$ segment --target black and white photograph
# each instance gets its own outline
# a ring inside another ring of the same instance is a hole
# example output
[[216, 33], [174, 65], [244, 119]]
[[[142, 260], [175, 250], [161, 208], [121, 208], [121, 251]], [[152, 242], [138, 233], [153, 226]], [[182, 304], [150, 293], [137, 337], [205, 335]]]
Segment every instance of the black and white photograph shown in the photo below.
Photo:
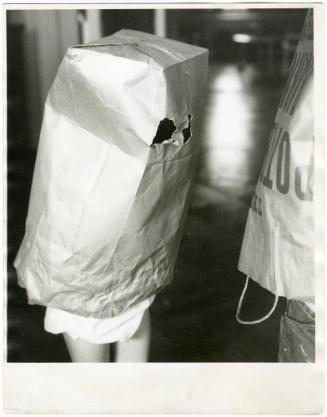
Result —
[[[215, 5], [204, 7], [161, 5], [100, 7], [10, 7], [5, 10], [6, 128], [6, 216], [5, 347], [4, 363], [15, 368], [31, 364], [85, 370], [94, 363], [100, 369], [118, 370], [137, 363], [145, 370], [156, 364], [167, 371], [172, 366], [193, 366], [228, 365], [237, 376], [237, 366], [273, 367], [279, 369], [309, 370], [319, 365], [316, 320], [321, 308], [316, 295], [322, 266], [317, 265], [317, 225], [317, 173], [317, 146], [323, 142], [316, 113], [317, 78], [315, 33], [317, 10], [312, 4], [298, 3], [295, 8], [284, 4], [280, 9], [266, 4], [234, 7]], [[280, 402], [279, 413], [310, 409], [309, 399]], [[35, 405], [17, 406], [18, 412], [46, 412]], [[320, 398], [322, 387], [308, 389]], [[235, 415], [248, 410], [241, 405]], [[157, 410], [162, 413], [172, 413], [170, 408]], [[258, 413], [271, 413], [263, 407]], [[82, 407], [77, 412], [91, 412]]]

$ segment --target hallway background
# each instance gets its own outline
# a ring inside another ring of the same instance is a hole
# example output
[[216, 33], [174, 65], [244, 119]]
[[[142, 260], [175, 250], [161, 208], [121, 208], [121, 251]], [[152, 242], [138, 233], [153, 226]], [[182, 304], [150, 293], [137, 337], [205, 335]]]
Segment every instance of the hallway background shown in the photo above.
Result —
[[[113, 33], [122, 28], [141, 30], [208, 48], [210, 52], [210, 70], [206, 104], [202, 129], [200, 158], [188, 216], [177, 263], [174, 281], [157, 298], [151, 309], [152, 323], [152, 338], [150, 361], [157, 362], [273, 362], [277, 361], [279, 320], [286, 307], [285, 299], [280, 299], [274, 314], [262, 324], [251, 326], [242, 326], [235, 321], [235, 313], [245, 278], [236, 268], [248, 209], [261, 166], [273, 121], [286, 80], [295, 48], [307, 9], [177, 10], [108, 9], [104, 10], [23, 10], [7, 11], [7, 49], [8, 135], [7, 139], [8, 175], [8, 326], [7, 330], [8, 344], [7, 359], [11, 362], [68, 362], [69, 358], [62, 337], [49, 334], [43, 330], [44, 307], [27, 305], [25, 291], [18, 287], [13, 261], [23, 236], [32, 176], [45, 99], [65, 51], [69, 45], [87, 42]], [[273, 304], [274, 296], [252, 281], [247, 293], [242, 314], [245, 319], [255, 319], [266, 314]]]

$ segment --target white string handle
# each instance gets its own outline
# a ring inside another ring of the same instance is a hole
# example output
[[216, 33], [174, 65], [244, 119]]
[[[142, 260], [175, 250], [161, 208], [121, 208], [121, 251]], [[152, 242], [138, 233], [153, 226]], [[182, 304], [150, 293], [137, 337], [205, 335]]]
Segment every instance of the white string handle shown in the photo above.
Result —
[[274, 303], [272, 309], [263, 317], [259, 319], [251, 321], [246, 321], [241, 319], [240, 316], [241, 308], [243, 303], [249, 280], [249, 276], [247, 276], [245, 284], [241, 295], [239, 301], [236, 314], [236, 319], [238, 323], [246, 325], [252, 325], [261, 323], [270, 317], [274, 311], [277, 305], [279, 296], [276, 293]]

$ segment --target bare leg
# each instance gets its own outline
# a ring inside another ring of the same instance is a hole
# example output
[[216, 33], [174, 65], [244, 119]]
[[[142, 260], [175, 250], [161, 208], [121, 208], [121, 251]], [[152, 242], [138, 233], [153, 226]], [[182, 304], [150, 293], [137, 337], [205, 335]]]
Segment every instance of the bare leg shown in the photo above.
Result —
[[146, 310], [143, 316], [140, 326], [134, 336], [126, 342], [118, 342], [117, 345], [116, 362], [147, 362], [148, 358], [150, 341], [150, 317], [149, 310]]
[[71, 358], [73, 362], [109, 362], [110, 358], [110, 348], [109, 344], [93, 344], [86, 341], [82, 339], [75, 339], [71, 338], [68, 334], [64, 333], [64, 339]]

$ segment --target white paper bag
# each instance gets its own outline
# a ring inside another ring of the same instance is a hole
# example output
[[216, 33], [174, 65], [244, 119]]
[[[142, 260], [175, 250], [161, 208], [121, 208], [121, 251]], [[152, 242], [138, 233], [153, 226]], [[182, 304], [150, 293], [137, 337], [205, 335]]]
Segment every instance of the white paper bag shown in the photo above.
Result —
[[[155, 293], [171, 280], [178, 249], [197, 147], [196, 127], [206, 81], [208, 53], [205, 49], [139, 32], [123, 30], [113, 35], [87, 45], [69, 48], [61, 64], [47, 99], [36, 163], [26, 225], [26, 233], [15, 262], [20, 285], [26, 288], [30, 302], [58, 308], [84, 316], [109, 317], [116, 315]], [[151, 145], [161, 121], [168, 118], [176, 125], [176, 131], [162, 143]], [[191, 137], [185, 142], [184, 134], [189, 124], [191, 118]]]
[[313, 25], [311, 9], [308, 13], [292, 65], [290, 75], [276, 117], [264, 163], [250, 208], [239, 262], [239, 269], [267, 289], [278, 295], [305, 301], [314, 296], [314, 235], [313, 170], [314, 149], [313, 124]]

